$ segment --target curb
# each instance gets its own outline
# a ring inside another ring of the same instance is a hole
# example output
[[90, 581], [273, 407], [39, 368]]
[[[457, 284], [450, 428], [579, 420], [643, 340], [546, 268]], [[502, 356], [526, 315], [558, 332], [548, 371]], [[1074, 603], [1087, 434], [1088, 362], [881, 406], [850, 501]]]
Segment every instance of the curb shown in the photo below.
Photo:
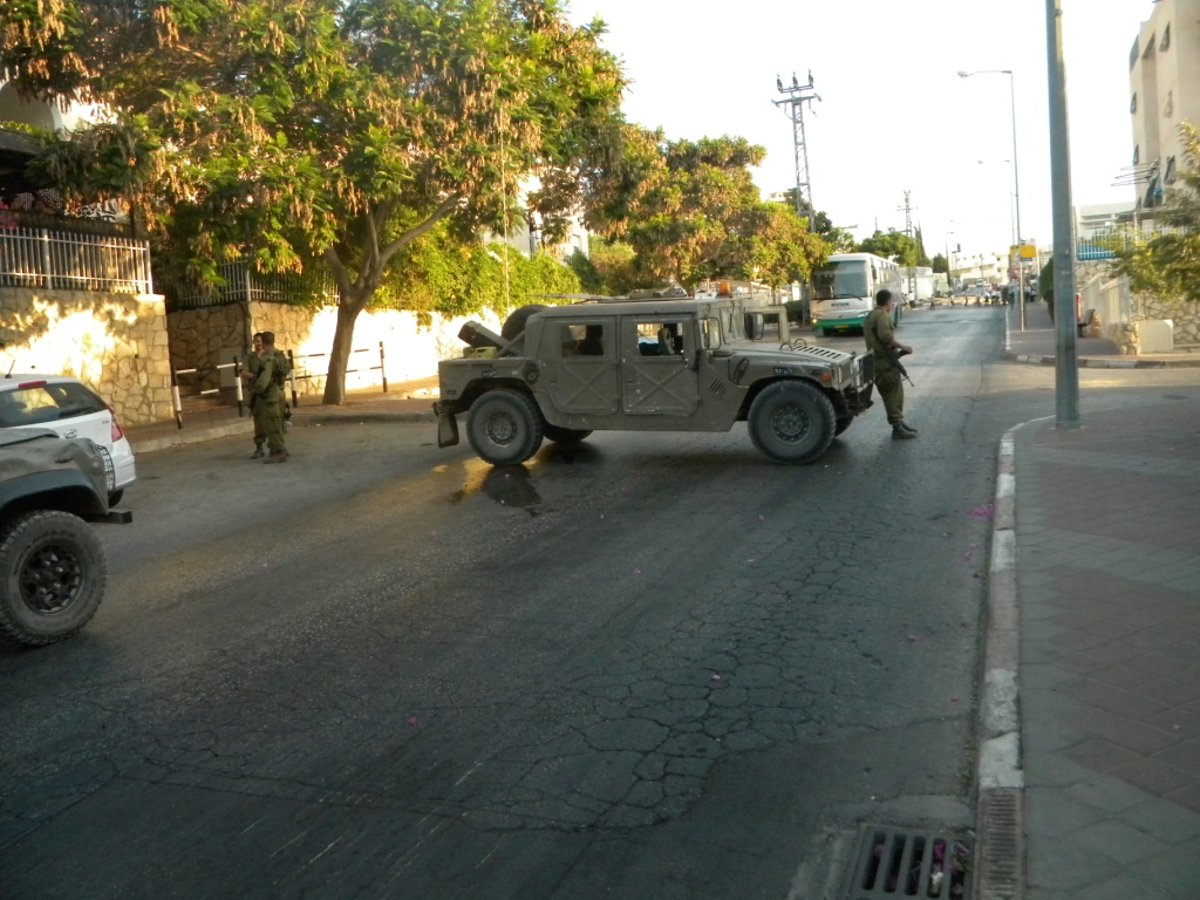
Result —
[[253, 420], [240, 419], [227, 424], [204, 426], [190, 430], [181, 429], [175, 433], [163, 436], [130, 440], [135, 455], [176, 447], [181, 447], [227, 436], [253, 432]]
[[977, 771], [978, 800], [976, 822], [977, 852], [974, 895], [982, 900], [1015, 900], [1024, 896], [1025, 856], [1024, 833], [1024, 777], [1021, 765], [1021, 729], [1018, 680], [1020, 635], [1017, 581], [1015, 434], [1024, 426], [1053, 418], [1045, 417], [1016, 425], [1002, 436], [999, 446], [987, 598], [987, 618], [979, 728], [981, 737]]
[[[1077, 362], [1078, 367], [1086, 368], [1133, 369], [1154, 369], [1200, 367], [1200, 359], [1162, 360], [1149, 360], [1134, 358], [1107, 359], [1094, 357], [1078, 357]], [[1055, 366], [1057, 356], [1018, 354], [1006, 348], [1003, 358], [1020, 363], [1045, 366]]]

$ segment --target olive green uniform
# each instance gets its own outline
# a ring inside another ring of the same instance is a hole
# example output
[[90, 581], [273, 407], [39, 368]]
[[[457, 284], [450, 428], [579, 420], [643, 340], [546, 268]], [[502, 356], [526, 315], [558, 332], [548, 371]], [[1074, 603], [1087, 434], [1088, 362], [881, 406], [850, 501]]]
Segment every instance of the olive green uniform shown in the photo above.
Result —
[[266, 440], [266, 433], [264, 427], [264, 420], [261, 413], [263, 404], [258, 403], [254, 392], [254, 386], [261, 371], [262, 359], [256, 354], [251, 352], [245, 362], [245, 371], [250, 377], [246, 382], [249, 395], [248, 400], [254, 423], [254, 441], [256, 449], [256, 456], [261, 455], [262, 448]]
[[894, 340], [894, 330], [889, 311], [884, 307], [877, 306], [868, 315], [864, 323], [864, 335], [867, 347], [874, 359], [875, 373], [875, 385], [883, 402], [889, 424], [895, 426], [903, 423], [904, 392], [901, 374], [889, 357], [888, 350]]
[[252, 389], [255, 400], [255, 412], [256, 433], [261, 426], [271, 456], [287, 455], [284, 437], [284, 388], [278, 383], [283, 379], [275, 374], [282, 369], [274, 354], [260, 359], [260, 368]]

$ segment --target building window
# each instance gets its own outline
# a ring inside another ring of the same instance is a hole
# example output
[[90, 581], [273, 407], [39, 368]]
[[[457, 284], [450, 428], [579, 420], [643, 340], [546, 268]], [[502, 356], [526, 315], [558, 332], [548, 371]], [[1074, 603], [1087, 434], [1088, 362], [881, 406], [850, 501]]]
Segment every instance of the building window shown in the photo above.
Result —
[[1168, 185], [1172, 184], [1176, 181], [1175, 162], [1175, 157], [1171, 156], [1167, 160], [1163, 181]]
[[1140, 148], [1136, 144], [1133, 152], [1132, 165], [1138, 165], [1140, 156]]
[[1170, 45], [1170, 25], [1168, 24], [1164, 29], [1162, 37], [1159, 46], [1159, 51], [1166, 51]]
[[1170, 118], [1173, 114], [1173, 91], [1168, 91], [1163, 113], [1164, 118]]
[[1132, 94], [1129, 112], [1132, 114], [1136, 113], [1137, 109], [1137, 96], [1136, 92]]

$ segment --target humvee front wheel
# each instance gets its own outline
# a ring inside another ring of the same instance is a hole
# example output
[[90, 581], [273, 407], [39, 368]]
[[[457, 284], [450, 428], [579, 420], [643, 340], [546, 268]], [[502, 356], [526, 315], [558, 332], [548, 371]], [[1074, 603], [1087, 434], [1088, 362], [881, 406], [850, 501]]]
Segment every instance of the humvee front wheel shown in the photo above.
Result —
[[24, 514], [9, 527], [0, 540], [0, 633], [19, 643], [31, 646], [43, 645], [69, 637], [84, 627], [101, 605], [107, 580], [107, 562], [98, 538], [84, 521], [69, 513], [56, 510], [44, 510]]
[[802, 464], [811, 462], [823, 455], [832, 442], [835, 431], [835, 411], [829, 399], [816, 386], [800, 381], [780, 381], [767, 386], [753, 402], [748, 417], [749, 434], [756, 448], [774, 462]]
[[531, 457], [540, 447], [544, 434], [541, 414], [530, 397], [513, 389], [496, 389], [484, 393], [473, 403], [468, 414], [467, 431], [469, 441], [479, 456], [493, 465], [518, 465]]

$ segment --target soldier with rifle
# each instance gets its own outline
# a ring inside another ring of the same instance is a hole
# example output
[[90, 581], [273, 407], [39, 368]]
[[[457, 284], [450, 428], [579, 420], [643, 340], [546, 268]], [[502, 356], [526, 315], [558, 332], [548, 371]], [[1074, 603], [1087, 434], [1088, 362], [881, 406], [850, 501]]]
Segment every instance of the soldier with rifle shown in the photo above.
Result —
[[907, 370], [899, 361], [901, 356], [912, 353], [912, 348], [900, 342], [895, 338], [892, 320], [894, 298], [890, 290], [882, 289], [876, 295], [876, 306], [868, 315], [864, 323], [864, 335], [867, 347], [874, 359], [875, 371], [875, 384], [883, 401], [888, 421], [892, 426], [892, 438], [896, 440], [914, 439], [917, 435], [917, 430], [906, 423], [903, 416], [904, 398], [903, 380], [908, 378]]

